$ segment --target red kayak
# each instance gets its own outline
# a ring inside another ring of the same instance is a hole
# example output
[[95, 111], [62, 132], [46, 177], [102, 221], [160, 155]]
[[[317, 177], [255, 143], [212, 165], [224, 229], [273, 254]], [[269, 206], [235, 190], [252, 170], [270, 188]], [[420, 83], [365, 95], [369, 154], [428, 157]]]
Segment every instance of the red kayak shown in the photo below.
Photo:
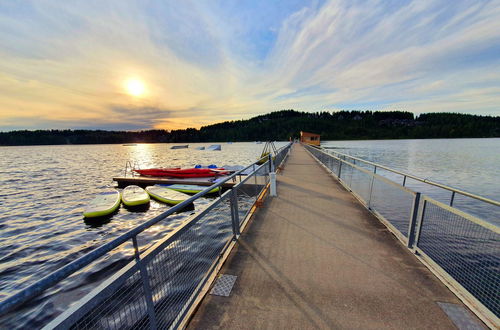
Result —
[[179, 169], [152, 168], [154, 169], [134, 170], [138, 173], [142, 175], [149, 176], [164, 177], [162, 176], [183, 178], [208, 177], [213, 177], [219, 175], [224, 175], [230, 173], [222, 168], [216, 169], [199, 168]]

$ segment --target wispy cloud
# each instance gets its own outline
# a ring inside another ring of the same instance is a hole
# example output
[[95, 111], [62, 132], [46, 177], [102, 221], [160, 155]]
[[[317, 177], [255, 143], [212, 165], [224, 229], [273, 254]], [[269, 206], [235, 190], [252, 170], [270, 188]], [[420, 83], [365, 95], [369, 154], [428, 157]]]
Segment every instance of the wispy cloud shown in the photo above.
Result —
[[[226, 119], [238, 119], [273, 110], [288, 108], [310, 111], [341, 108], [402, 109], [415, 112], [450, 111], [499, 115], [500, 92], [500, 5], [498, 1], [294, 1], [287, 2], [251, 1], [180, 2], [132, 1], [109, 2], [95, 1], [60, 2], [59, 1], [0, 1], [0, 129], [43, 127], [74, 127], [80, 123], [114, 127], [149, 128], [153, 127], [176, 128], [202, 125]], [[137, 77], [145, 81], [147, 93], [140, 99], [125, 94], [123, 83], [128, 77]]]

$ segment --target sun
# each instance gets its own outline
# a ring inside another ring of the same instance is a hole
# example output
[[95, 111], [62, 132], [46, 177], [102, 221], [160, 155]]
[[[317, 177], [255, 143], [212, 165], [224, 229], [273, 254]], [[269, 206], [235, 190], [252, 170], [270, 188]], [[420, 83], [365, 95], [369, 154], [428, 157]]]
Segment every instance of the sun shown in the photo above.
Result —
[[145, 92], [145, 86], [144, 82], [139, 79], [135, 78], [130, 78], [125, 81], [125, 88], [128, 94], [129, 94], [136, 97], [142, 96]]

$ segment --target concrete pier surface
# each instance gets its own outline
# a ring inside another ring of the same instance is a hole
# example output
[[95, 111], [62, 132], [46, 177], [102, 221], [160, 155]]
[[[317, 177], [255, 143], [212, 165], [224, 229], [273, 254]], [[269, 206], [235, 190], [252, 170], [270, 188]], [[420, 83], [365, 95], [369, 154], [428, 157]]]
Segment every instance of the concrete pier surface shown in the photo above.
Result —
[[301, 145], [295, 145], [278, 179], [278, 197], [268, 197], [262, 208], [257, 211], [220, 273], [238, 276], [229, 297], [210, 295], [206, 296], [187, 327], [194, 329], [308, 329], [313, 328], [336, 329], [456, 329], [455, 325], [438, 304], [443, 302], [463, 306], [456, 296], [450, 291], [366, 209], [313, 159]]

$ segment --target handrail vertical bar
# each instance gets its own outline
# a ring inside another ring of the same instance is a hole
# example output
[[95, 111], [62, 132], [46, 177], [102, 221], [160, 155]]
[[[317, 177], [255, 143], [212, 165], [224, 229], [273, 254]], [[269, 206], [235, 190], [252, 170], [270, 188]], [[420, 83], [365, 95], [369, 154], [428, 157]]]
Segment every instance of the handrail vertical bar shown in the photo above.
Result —
[[450, 205], [451, 206], [453, 206], [453, 204], [455, 196], [455, 191], [453, 191], [451, 196]]
[[414, 252], [418, 246], [418, 242], [419, 242], [423, 225], [425, 214], [427, 203], [427, 202], [424, 197], [421, 215], [417, 224], [416, 232], [414, 242], [412, 242], [413, 250]]
[[139, 268], [139, 272], [141, 276], [142, 284], [143, 284], [144, 296], [146, 301], [149, 318], [150, 324], [150, 328], [153, 330], [157, 329], [157, 325], [156, 316], [154, 308], [154, 304], [152, 296], [152, 290], [150, 284], [148, 273], [143, 261], [141, 261], [136, 236], [132, 238], [135, 254], [135, 260]]
[[407, 247], [411, 249], [413, 246], [415, 239], [415, 231], [418, 215], [418, 210], [420, 203], [421, 192], [416, 192], [414, 199], [409, 226], [408, 233], [408, 238]]
[[239, 238], [240, 234], [239, 221], [239, 214], [238, 203], [237, 192], [237, 188], [233, 188], [230, 194], [230, 205], [231, 215], [232, 227], [234, 238], [235, 240]]
[[254, 165], [252, 173], [253, 171], [254, 173], [254, 183], [256, 186], [258, 182], [257, 181], [257, 176], [255, 174], [255, 165]]
[[369, 193], [368, 208], [371, 209], [371, 204], [373, 188], [375, 176], [376, 170], [376, 166], [374, 169], [373, 175], [371, 177], [370, 189]]

